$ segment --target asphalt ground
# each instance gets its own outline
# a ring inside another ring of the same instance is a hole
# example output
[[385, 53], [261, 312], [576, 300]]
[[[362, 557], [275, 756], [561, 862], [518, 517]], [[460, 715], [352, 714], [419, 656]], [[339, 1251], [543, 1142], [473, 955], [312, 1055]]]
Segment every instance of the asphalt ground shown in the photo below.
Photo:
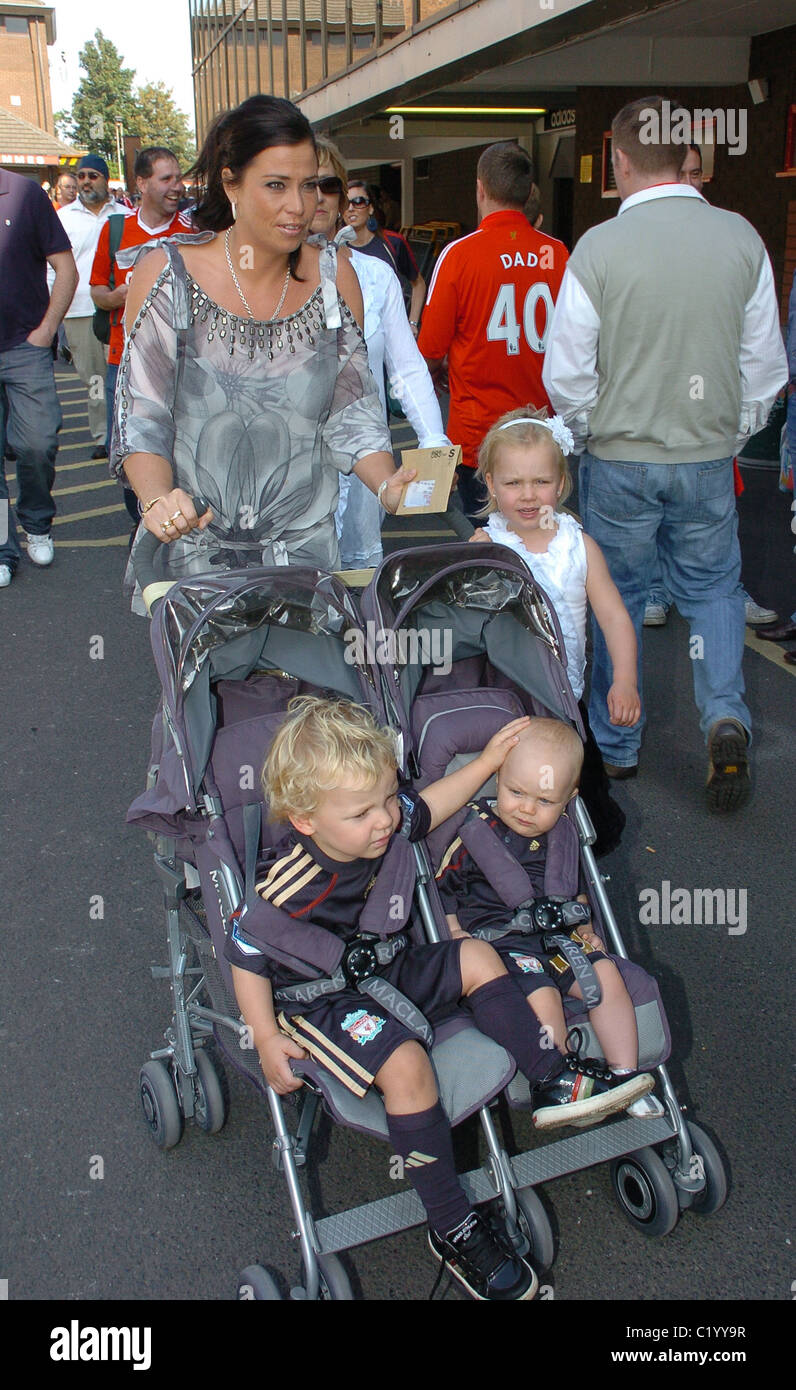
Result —
[[[74, 373], [58, 365], [65, 418], [58, 461], [55, 563], [43, 571], [23, 559], [11, 588], [0, 594], [2, 741], [2, 853], [5, 940], [0, 1067], [5, 1112], [4, 1227], [0, 1272], [11, 1300], [225, 1300], [234, 1298], [239, 1269], [259, 1259], [296, 1283], [298, 1264], [286, 1188], [271, 1164], [271, 1116], [251, 1085], [228, 1069], [232, 1109], [225, 1130], [210, 1139], [190, 1125], [178, 1148], [162, 1154], [149, 1137], [139, 1109], [138, 1072], [170, 1021], [168, 986], [150, 978], [150, 966], [165, 964], [165, 923], [148, 840], [124, 825], [125, 810], [143, 785], [158, 690], [144, 621], [130, 615], [120, 589], [129, 527], [119, 494], [108, 482], [105, 463], [90, 463], [84, 392]], [[777, 659], [778, 649], [750, 638], [744, 670], [755, 723], [755, 789], [751, 804], [729, 819], [709, 817], [702, 804], [706, 762], [692, 698], [686, 627], [674, 614], [666, 628], [647, 633], [645, 655], [649, 725], [638, 779], [615, 790], [629, 817], [624, 843], [603, 865], [628, 950], [659, 979], [674, 1038], [671, 1075], [687, 1115], [712, 1130], [732, 1174], [729, 1201], [713, 1219], [686, 1213], [668, 1237], [650, 1242], [629, 1227], [618, 1212], [605, 1165], [548, 1183], [540, 1190], [556, 1231], [557, 1253], [546, 1296], [558, 1300], [786, 1301], [792, 1297], [792, 1109], [789, 961], [793, 896], [793, 670]], [[796, 599], [788, 504], [770, 467], [744, 469], [747, 490], [739, 505], [745, 577], [756, 599], [789, 615]], [[359, 1293], [370, 1301], [427, 1299], [436, 1271], [420, 1230], [360, 1249], [353, 1257]], [[334, 1129], [316, 1183], [329, 1212], [389, 1191], [385, 1148], [349, 1131]], [[716, 925], [641, 925], [638, 894], [665, 881], [676, 887], [743, 889], [748, 903], [744, 934]], [[441, 540], [439, 523], [389, 523], [388, 545]], [[533, 1145], [528, 1117], [513, 1112], [514, 1135], [521, 1150]], [[405, 426], [395, 427], [396, 446], [411, 443]]]

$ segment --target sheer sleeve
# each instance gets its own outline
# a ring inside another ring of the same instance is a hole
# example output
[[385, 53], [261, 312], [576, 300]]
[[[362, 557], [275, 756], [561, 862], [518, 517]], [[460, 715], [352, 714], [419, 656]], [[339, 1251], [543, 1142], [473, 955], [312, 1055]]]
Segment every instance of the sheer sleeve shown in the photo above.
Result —
[[139, 452], [151, 453], [172, 462], [175, 435], [174, 406], [177, 381], [177, 330], [175, 319], [171, 265], [167, 263], [147, 295], [132, 328], [127, 336], [120, 366], [115, 401], [114, 426], [110, 462], [111, 474], [122, 477], [126, 456]]

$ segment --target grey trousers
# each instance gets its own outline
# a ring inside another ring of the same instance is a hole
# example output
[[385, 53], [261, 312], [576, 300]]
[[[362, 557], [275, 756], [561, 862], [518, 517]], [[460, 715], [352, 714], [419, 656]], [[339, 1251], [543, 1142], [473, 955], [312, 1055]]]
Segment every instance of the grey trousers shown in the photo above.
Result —
[[106, 370], [105, 348], [93, 334], [93, 321], [91, 316], [64, 319], [64, 328], [76, 371], [88, 389], [88, 409], [89, 429], [95, 444], [105, 443], [107, 426], [106, 417], [106, 394], [105, 390]]

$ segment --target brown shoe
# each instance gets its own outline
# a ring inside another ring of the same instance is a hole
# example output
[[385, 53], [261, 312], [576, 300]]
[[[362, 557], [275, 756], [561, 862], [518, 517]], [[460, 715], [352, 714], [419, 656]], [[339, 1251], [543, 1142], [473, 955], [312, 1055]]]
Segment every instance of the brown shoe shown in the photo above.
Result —
[[707, 742], [709, 759], [708, 777], [706, 791], [708, 810], [717, 813], [734, 812], [748, 801], [751, 790], [747, 734], [742, 724], [732, 717], [716, 722], [710, 729]]
[[787, 664], [796, 665], [796, 651], [789, 651], [791, 650], [783, 652], [783, 659]]
[[790, 622], [786, 622], [773, 626], [768, 626], [756, 632], [756, 636], [762, 640], [773, 641], [783, 641], [796, 639], [796, 623]]
[[638, 765], [614, 765], [604, 760], [603, 765], [607, 776], [613, 780], [623, 780], [636, 777], [638, 774]]

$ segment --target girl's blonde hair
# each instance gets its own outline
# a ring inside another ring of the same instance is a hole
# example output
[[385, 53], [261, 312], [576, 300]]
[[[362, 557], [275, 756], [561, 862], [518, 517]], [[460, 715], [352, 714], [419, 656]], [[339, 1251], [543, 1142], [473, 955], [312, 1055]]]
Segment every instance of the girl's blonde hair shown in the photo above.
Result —
[[[537, 409], [529, 407], [514, 409], [500, 417], [486, 435], [479, 449], [477, 475], [486, 488], [486, 475], [493, 475], [501, 446], [527, 447], [545, 445], [550, 448], [554, 457], [559, 476], [563, 481], [561, 493], [557, 501], [557, 508], [561, 507], [571, 493], [572, 483], [565, 455], [548, 428], [531, 422], [545, 420], [549, 417], [546, 408]], [[487, 503], [479, 514], [485, 516], [497, 509], [497, 504], [491, 494]]]
[[261, 779], [271, 821], [282, 821], [294, 816], [306, 816], [316, 810], [323, 796], [344, 784], [360, 784], [364, 787], [374, 786], [383, 772], [397, 767], [394, 741], [388, 730], [379, 728], [366, 708], [341, 700], [332, 700], [298, 695], [289, 702], [286, 717], [275, 737], [264, 763]]
[[339, 216], [340, 220], [348, 205], [348, 196], [347, 192], [348, 180], [348, 174], [339, 148], [332, 140], [325, 136], [316, 135], [315, 140], [319, 166], [326, 165], [332, 169], [334, 175], [340, 179], [342, 186], [339, 205]]

